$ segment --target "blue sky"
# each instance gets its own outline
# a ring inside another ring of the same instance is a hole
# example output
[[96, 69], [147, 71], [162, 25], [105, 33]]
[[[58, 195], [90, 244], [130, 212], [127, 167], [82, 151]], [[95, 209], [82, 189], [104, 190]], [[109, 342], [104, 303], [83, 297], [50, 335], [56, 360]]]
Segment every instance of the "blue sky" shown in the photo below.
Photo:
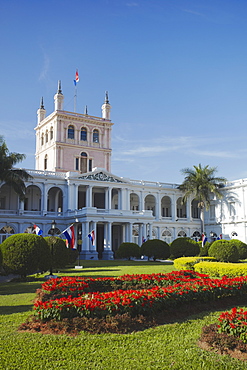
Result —
[[100, 116], [105, 91], [109, 90], [109, 99], [112, 106], [111, 118], [115, 124], [112, 131], [112, 172], [116, 175], [134, 179], [178, 183], [184, 179], [180, 169], [200, 164], [218, 167], [218, 174], [232, 180], [247, 177], [247, 142], [246, 138], [247, 116], [247, 0], [42, 0], [0, 0], [0, 45], [1, 49], [0, 70], [0, 134], [4, 136], [10, 151], [25, 153], [27, 157], [19, 166], [27, 168], [34, 168], [36, 112], [42, 95], [48, 115], [53, 111], [53, 97], [57, 88], [57, 81], [61, 80], [65, 100], [64, 109], [73, 111], [74, 80], [75, 69], [79, 70], [80, 80], [77, 91], [77, 111], [83, 113], [86, 104], [90, 115]]

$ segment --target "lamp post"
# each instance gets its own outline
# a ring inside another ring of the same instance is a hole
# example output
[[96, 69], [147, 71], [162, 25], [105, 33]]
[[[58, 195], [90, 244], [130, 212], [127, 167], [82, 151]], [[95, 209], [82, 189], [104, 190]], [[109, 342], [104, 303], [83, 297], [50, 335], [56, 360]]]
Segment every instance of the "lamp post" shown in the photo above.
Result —
[[51, 246], [51, 263], [50, 272], [50, 276], [54, 276], [53, 273], [53, 266], [54, 250], [54, 246], [56, 242], [56, 237], [54, 236], [55, 234], [56, 224], [55, 220], [52, 220], [50, 234], [51, 234], [50, 238]]

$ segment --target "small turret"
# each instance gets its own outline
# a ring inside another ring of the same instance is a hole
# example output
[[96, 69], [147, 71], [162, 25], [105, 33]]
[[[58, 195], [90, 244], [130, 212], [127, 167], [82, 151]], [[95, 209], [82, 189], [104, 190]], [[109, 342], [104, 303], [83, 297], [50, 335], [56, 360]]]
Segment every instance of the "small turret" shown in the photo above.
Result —
[[59, 79], [58, 84], [58, 88], [57, 92], [54, 97], [55, 111], [59, 110], [63, 110], [63, 105], [64, 97], [62, 93], [61, 85], [61, 81]]
[[108, 91], [106, 91], [105, 94], [105, 101], [101, 108], [102, 110], [102, 118], [108, 120], [110, 120], [110, 116], [111, 106], [109, 102], [108, 93]]
[[40, 108], [37, 111], [37, 122], [39, 125], [41, 121], [42, 122], [44, 119], [46, 115], [46, 111], [44, 107], [44, 103], [43, 98], [42, 96], [40, 104]]

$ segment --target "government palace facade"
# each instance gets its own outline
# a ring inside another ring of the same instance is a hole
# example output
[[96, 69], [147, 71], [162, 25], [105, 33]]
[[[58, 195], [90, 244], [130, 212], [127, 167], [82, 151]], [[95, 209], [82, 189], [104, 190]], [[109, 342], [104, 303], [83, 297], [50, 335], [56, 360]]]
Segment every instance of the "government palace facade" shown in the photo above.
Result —
[[[177, 184], [134, 180], [116, 176], [111, 171], [111, 134], [113, 123], [110, 118], [111, 107], [107, 92], [102, 107], [102, 117], [97, 117], [63, 110], [64, 98], [59, 81], [57, 92], [54, 97], [54, 111], [47, 117], [42, 98], [37, 114], [36, 139], [36, 163], [35, 170], [26, 170], [32, 177], [26, 184], [25, 200], [21, 202], [14, 190], [5, 184], [0, 184], [0, 243], [11, 234], [28, 232], [32, 232], [34, 223], [43, 231], [43, 236], [51, 235], [51, 223], [55, 219], [57, 236], [70, 225], [74, 224], [77, 246], [82, 259], [113, 259], [116, 251], [122, 242], [134, 242], [140, 245], [146, 239], [160, 239], [169, 243], [179, 237], [188, 237], [198, 240], [201, 236], [201, 222], [199, 216], [198, 202], [192, 198], [185, 205], [181, 205], [182, 194]], [[210, 208], [205, 215], [205, 229], [209, 242], [222, 235], [223, 239], [237, 238], [247, 243], [246, 227], [247, 221], [247, 178], [226, 183], [223, 189], [224, 198], [220, 200], [212, 198]], [[89, 240], [88, 234], [94, 230], [95, 237], [94, 244]]]

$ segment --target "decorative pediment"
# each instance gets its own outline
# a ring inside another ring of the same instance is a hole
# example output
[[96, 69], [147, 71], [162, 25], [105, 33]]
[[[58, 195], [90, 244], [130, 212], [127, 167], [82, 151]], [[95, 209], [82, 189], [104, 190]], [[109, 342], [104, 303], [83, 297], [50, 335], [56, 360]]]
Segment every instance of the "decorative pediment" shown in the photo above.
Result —
[[79, 179], [89, 180], [98, 181], [110, 182], [119, 183], [127, 183], [127, 181], [112, 174], [106, 171], [100, 170], [95, 170], [97, 171], [90, 172], [80, 176]]

